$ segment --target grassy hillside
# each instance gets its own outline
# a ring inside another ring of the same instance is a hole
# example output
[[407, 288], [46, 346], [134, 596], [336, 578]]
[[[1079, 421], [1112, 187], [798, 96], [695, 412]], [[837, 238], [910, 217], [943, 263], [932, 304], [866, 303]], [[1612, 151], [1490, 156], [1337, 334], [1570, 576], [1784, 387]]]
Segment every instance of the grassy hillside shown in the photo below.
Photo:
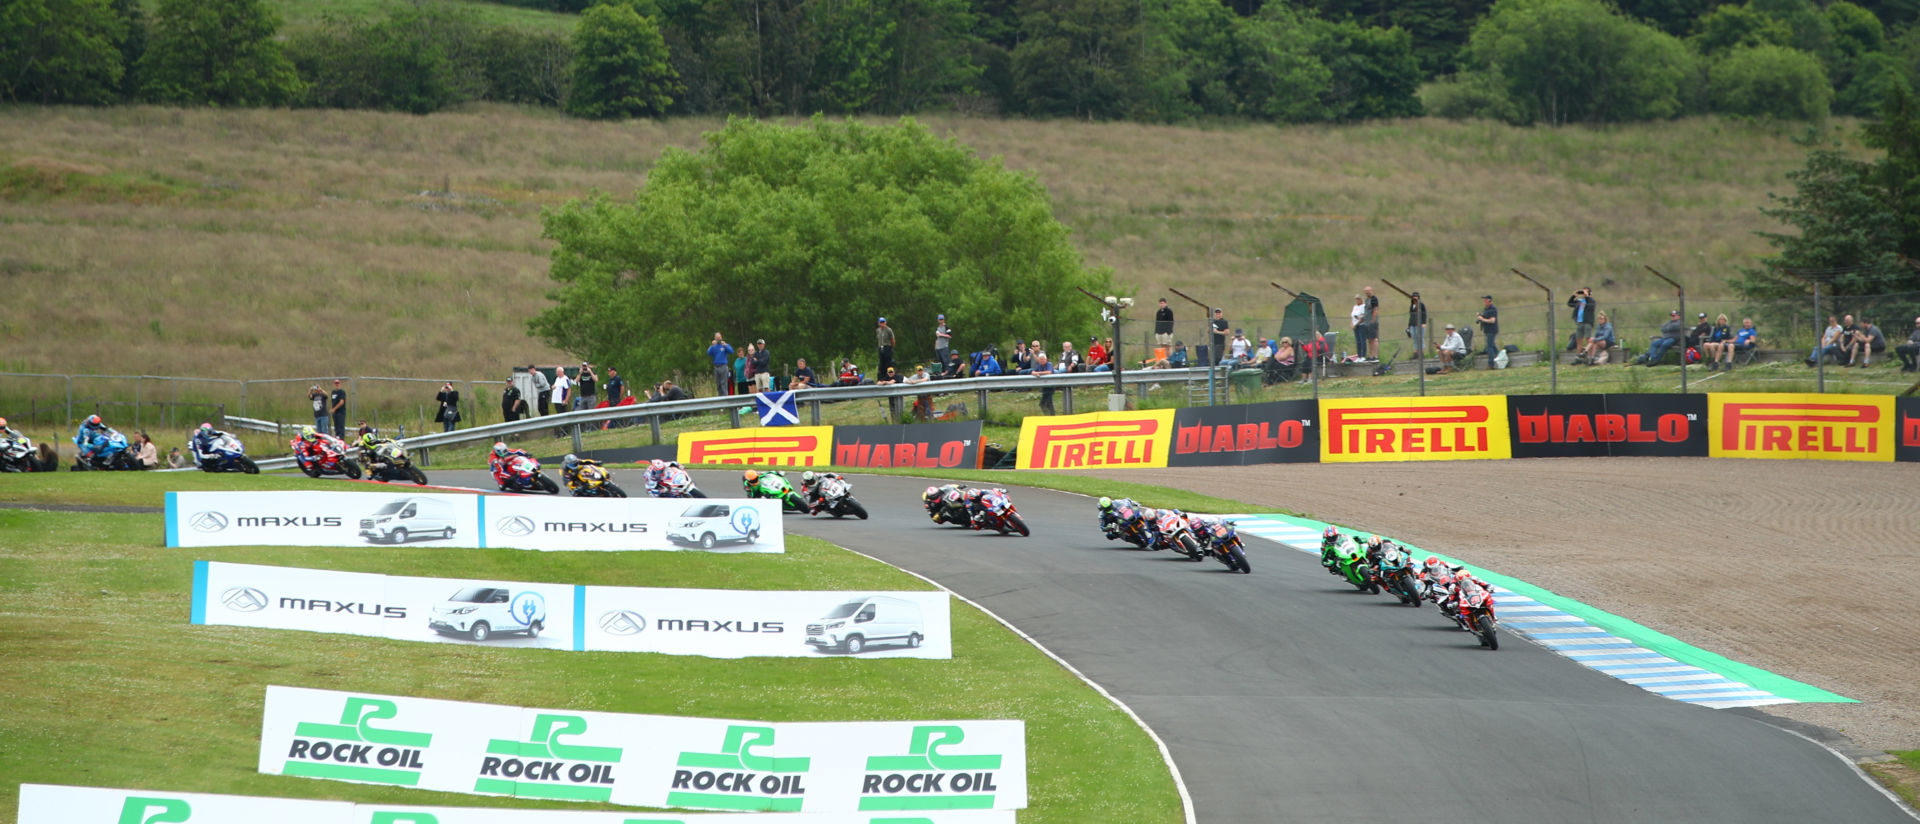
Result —
[[[285, 378], [337, 374], [499, 379], [511, 363], [559, 363], [564, 356], [525, 337], [523, 320], [543, 304], [548, 245], [540, 239], [539, 209], [597, 190], [629, 194], [665, 146], [695, 147], [710, 118], [602, 124], [495, 106], [427, 117], [342, 111], [222, 111], [132, 107], [108, 109], [17, 108], [0, 111], [0, 276], [19, 311], [0, 321], [4, 370]], [[1512, 308], [1540, 294], [1505, 271], [1515, 265], [1562, 287], [1592, 284], [1606, 305], [1668, 293], [1638, 267], [1648, 262], [1688, 281], [1695, 300], [1728, 293], [1721, 279], [1766, 249], [1752, 231], [1774, 227], [1755, 210], [1805, 156], [1786, 128], [1707, 119], [1600, 129], [1518, 129], [1496, 124], [1420, 120], [1341, 127], [1185, 127], [929, 117], [932, 127], [1043, 181], [1090, 262], [1114, 267], [1118, 281], [1154, 297], [1169, 285], [1232, 308], [1236, 323], [1278, 317], [1283, 297], [1267, 281], [1322, 293], [1343, 308], [1359, 285], [1384, 277], [1425, 292], [1437, 313], [1473, 308], [1488, 290]], [[1181, 304], [1182, 337], [1197, 337], [1198, 308]], [[276, 388], [297, 404], [306, 383]], [[433, 387], [407, 389], [430, 403]]]

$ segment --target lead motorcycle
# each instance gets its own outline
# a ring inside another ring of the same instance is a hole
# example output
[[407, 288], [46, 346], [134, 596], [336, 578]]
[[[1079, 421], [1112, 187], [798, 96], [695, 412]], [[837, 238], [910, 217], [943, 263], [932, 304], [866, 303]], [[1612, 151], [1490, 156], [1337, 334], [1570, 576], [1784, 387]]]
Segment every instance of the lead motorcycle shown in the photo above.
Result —
[[560, 486], [542, 473], [538, 461], [528, 455], [509, 455], [506, 459], [496, 461], [493, 472], [498, 488], [504, 492], [542, 492], [558, 495]]
[[860, 503], [851, 496], [851, 484], [842, 477], [827, 477], [820, 480], [818, 487], [818, 503], [814, 509], [815, 513], [827, 513], [838, 519], [851, 514], [862, 520], [868, 519], [868, 512]]
[[409, 481], [419, 485], [425, 485], [428, 479], [411, 461], [404, 446], [397, 441], [388, 441], [378, 444], [371, 450], [373, 454], [366, 454], [364, 448], [362, 457], [365, 461], [369, 478], [378, 482], [399, 481]]
[[1248, 574], [1252, 571], [1246, 556], [1244, 544], [1238, 536], [1236, 527], [1230, 522], [1224, 520], [1215, 525], [1210, 536], [1209, 547], [1212, 554], [1231, 571]]
[[950, 524], [962, 527], [971, 527], [972, 518], [966, 502], [967, 489], [960, 487], [953, 487], [943, 490], [929, 505], [929, 517], [935, 524]]
[[809, 505], [790, 484], [782, 472], [770, 470], [757, 473], [751, 478], [745, 480], [743, 485], [749, 497], [772, 499], [780, 501], [783, 513], [807, 513], [810, 509]]
[[1117, 522], [1115, 531], [1120, 539], [1146, 550], [1159, 550], [1149, 535], [1145, 519], [1138, 516], [1137, 510], [1129, 506], [1121, 506], [1116, 510]]
[[697, 488], [689, 473], [683, 468], [677, 465], [669, 465], [664, 471], [658, 484], [649, 491], [654, 497], [667, 498], [705, 498], [709, 496]]
[[254, 461], [245, 455], [242, 442], [232, 434], [223, 432], [210, 443], [205, 450], [196, 450], [196, 456], [199, 468], [205, 472], [214, 473], [238, 471], [247, 474], [258, 474], [259, 470]]
[[1028, 526], [1020, 516], [1004, 490], [995, 489], [982, 492], [980, 498], [982, 512], [980, 528], [985, 529], [989, 528], [994, 529], [1004, 535], [1012, 531], [1017, 532], [1024, 537], [1030, 536], [1031, 532]]
[[1408, 606], [1420, 607], [1424, 599], [1422, 589], [1413, 572], [1410, 558], [1402, 547], [1394, 543], [1384, 547], [1374, 565], [1376, 579], [1384, 583], [1386, 590]]
[[1455, 619], [1478, 638], [1481, 646], [1490, 650], [1498, 650], [1497, 620], [1494, 612], [1494, 599], [1492, 593], [1484, 587], [1475, 586], [1473, 592], [1455, 597], [1458, 615]]
[[628, 495], [623, 489], [612, 482], [612, 471], [604, 466], [596, 463], [581, 463], [575, 471], [575, 483], [572, 489], [572, 497], [591, 497], [624, 498]]
[[303, 438], [294, 438], [291, 447], [295, 458], [301, 470], [310, 477], [319, 478], [325, 475], [343, 475], [351, 479], [359, 479], [362, 473], [360, 465], [347, 456], [347, 448], [343, 440], [321, 432], [312, 443]]
[[1334, 549], [1337, 570], [1346, 581], [1360, 590], [1378, 594], [1380, 590], [1378, 583], [1373, 580], [1371, 569], [1364, 550], [1350, 538], [1343, 538]]

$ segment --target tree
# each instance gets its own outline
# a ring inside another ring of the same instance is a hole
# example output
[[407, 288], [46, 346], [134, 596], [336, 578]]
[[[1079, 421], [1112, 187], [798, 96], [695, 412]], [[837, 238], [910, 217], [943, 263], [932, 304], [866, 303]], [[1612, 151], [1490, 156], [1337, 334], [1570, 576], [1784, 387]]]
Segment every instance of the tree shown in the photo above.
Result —
[[1279, 122], [1304, 122], [1324, 119], [1326, 110], [1321, 98], [1332, 88], [1333, 73], [1316, 53], [1317, 33], [1307, 15], [1284, 3], [1267, 4], [1257, 16], [1236, 19], [1231, 80], [1239, 114]]
[[146, 52], [137, 69], [142, 78], [142, 95], [154, 102], [239, 107], [284, 105], [294, 100], [300, 89], [299, 77], [274, 40], [279, 18], [259, 0], [161, 0]]
[[10, 102], [104, 104], [115, 99], [125, 69], [120, 49], [126, 38], [126, 25], [107, 0], [8, 0], [0, 3], [0, 98]]
[[1784, 22], [1747, 6], [1724, 5], [1700, 18], [1698, 32], [1689, 40], [1702, 55], [1717, 56], [1742, 46], [1787, 45], [1793, 40], [1793, 32]]
[[1421, 116], [1424, 111], [1418, 94], [1422, 76], [1410, 33], [1403, 29], [1366, 28], [1352, 22], [1319, 23], [1316, 52], [1332, 74], [1328, 88], [1321, 94], [1327, 120], [1343, 121]]
[[590, 7], [582, 16], [575, 33], [573, 85], [566, 103], [568, 113], [587, 118], [643, 117], [664, 114], [678, 90], [677, 75], [669, 63], [666, 45], [655, 23], [624, 3]]
[[1632, 121], [1673, 117], [1683, 113], [1696, 72], [1695, 58], [1676, 38], [1623, 16], [1599, 0], [1497, 0], [1490, 15], [1475, 28], [1461, 61], [1471, 73], [1498, 71], [1522, 123], [1543, 120], [1553, 123]]
[[1097, 331], [1098, 316], [1073, 287], [1107, 293], [1111, 273], [1085, 266], [1040, 184], [906, 119], [890, 127], [815, 119], [797, 128], [737, 118], [706, 137], [705, 151], [666, 150], [632, 200], [618, 201], [603, 195], [544, 213], [545, 236], [556, 243], [551, 266], [554, 304], [529, 322], [532, 335], [590, 360], [633, 364], [633, 375], [702, 370], [706, 342], [716, 330], [734, 339], [765, 338], [780, 359], [873, 355], [875, 318], [895, 319], [903, 343], [922, 339], [919, 327], [944, 312], [965, 335], [965, 348], [1019, 338], [1060, 340]]
[[1833, 91], [1818, 60], [1804, 52], [1781, 45], [1741, 46], [1732, 50], [1713, 65], [1708, 84], [1708, 97], [1712, 110], [1730, 114], [1796, 120], [1822, 121], [1828, 116]]

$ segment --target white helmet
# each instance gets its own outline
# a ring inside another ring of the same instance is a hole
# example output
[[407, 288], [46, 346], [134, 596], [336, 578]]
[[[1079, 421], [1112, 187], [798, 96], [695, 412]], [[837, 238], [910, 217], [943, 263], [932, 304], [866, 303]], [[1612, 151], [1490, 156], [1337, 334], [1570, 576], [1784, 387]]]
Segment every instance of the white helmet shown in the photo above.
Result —
[[569, 453], [563, 457], [563, 465], [567, 467], [571, 467], [577, 464], [580, 461], [574, 453]]
[[649, 469], [654, 472], [662, 472], [667, 466], [666, 462], [661, 459], [652, 459], [649, 463]]
[[815, 474], [811, 470], [803, 471], [802, 479], [803, 483], [811, 484], [815, 479]]
[[509, 450], [508, 446], [503, 442], [496, 442], [492, 448], [493, 454], [498, 457], [504, 457], [508, 454]]

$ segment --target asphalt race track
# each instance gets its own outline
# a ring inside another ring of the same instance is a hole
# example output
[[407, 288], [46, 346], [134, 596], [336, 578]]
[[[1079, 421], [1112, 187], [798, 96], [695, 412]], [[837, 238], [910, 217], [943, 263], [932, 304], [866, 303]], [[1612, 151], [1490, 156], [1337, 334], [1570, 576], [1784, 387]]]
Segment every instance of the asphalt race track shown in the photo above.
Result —
[[[996, 612], [1125, 702], [1167, 742], [1202, 822], [1476, 822], [1648, 822], [1912, 824], [1915, 820], [1832, 752], [1746, 715], [1667, 700], [1572, 662], [1506, 633], [1500, 651], [1487, 652], [1430, 608], [1411, 609], [1385, 596], [1366, 595], [1322, 571], [1310, 555], [1249, 539], [1251, 575], [1233, 575], [1217, 562], [1194, 563], [1165, 552], [1141, 552], [1101, 538], [1087, 497], [1015, 487], [1013, 501], [1035, 533], [1030, 539], [932, 525], [919, 505], [924, 479], [854, 475], [855, 495], [874, 515], [866, 522], [787, 516], [787, 526], [923, 575]], [[709, 494], [737, 494], [738, 474], [704, 471], [693, 475]], [[434, 482], [493, 489], [485, 472], [431, 472]]]

